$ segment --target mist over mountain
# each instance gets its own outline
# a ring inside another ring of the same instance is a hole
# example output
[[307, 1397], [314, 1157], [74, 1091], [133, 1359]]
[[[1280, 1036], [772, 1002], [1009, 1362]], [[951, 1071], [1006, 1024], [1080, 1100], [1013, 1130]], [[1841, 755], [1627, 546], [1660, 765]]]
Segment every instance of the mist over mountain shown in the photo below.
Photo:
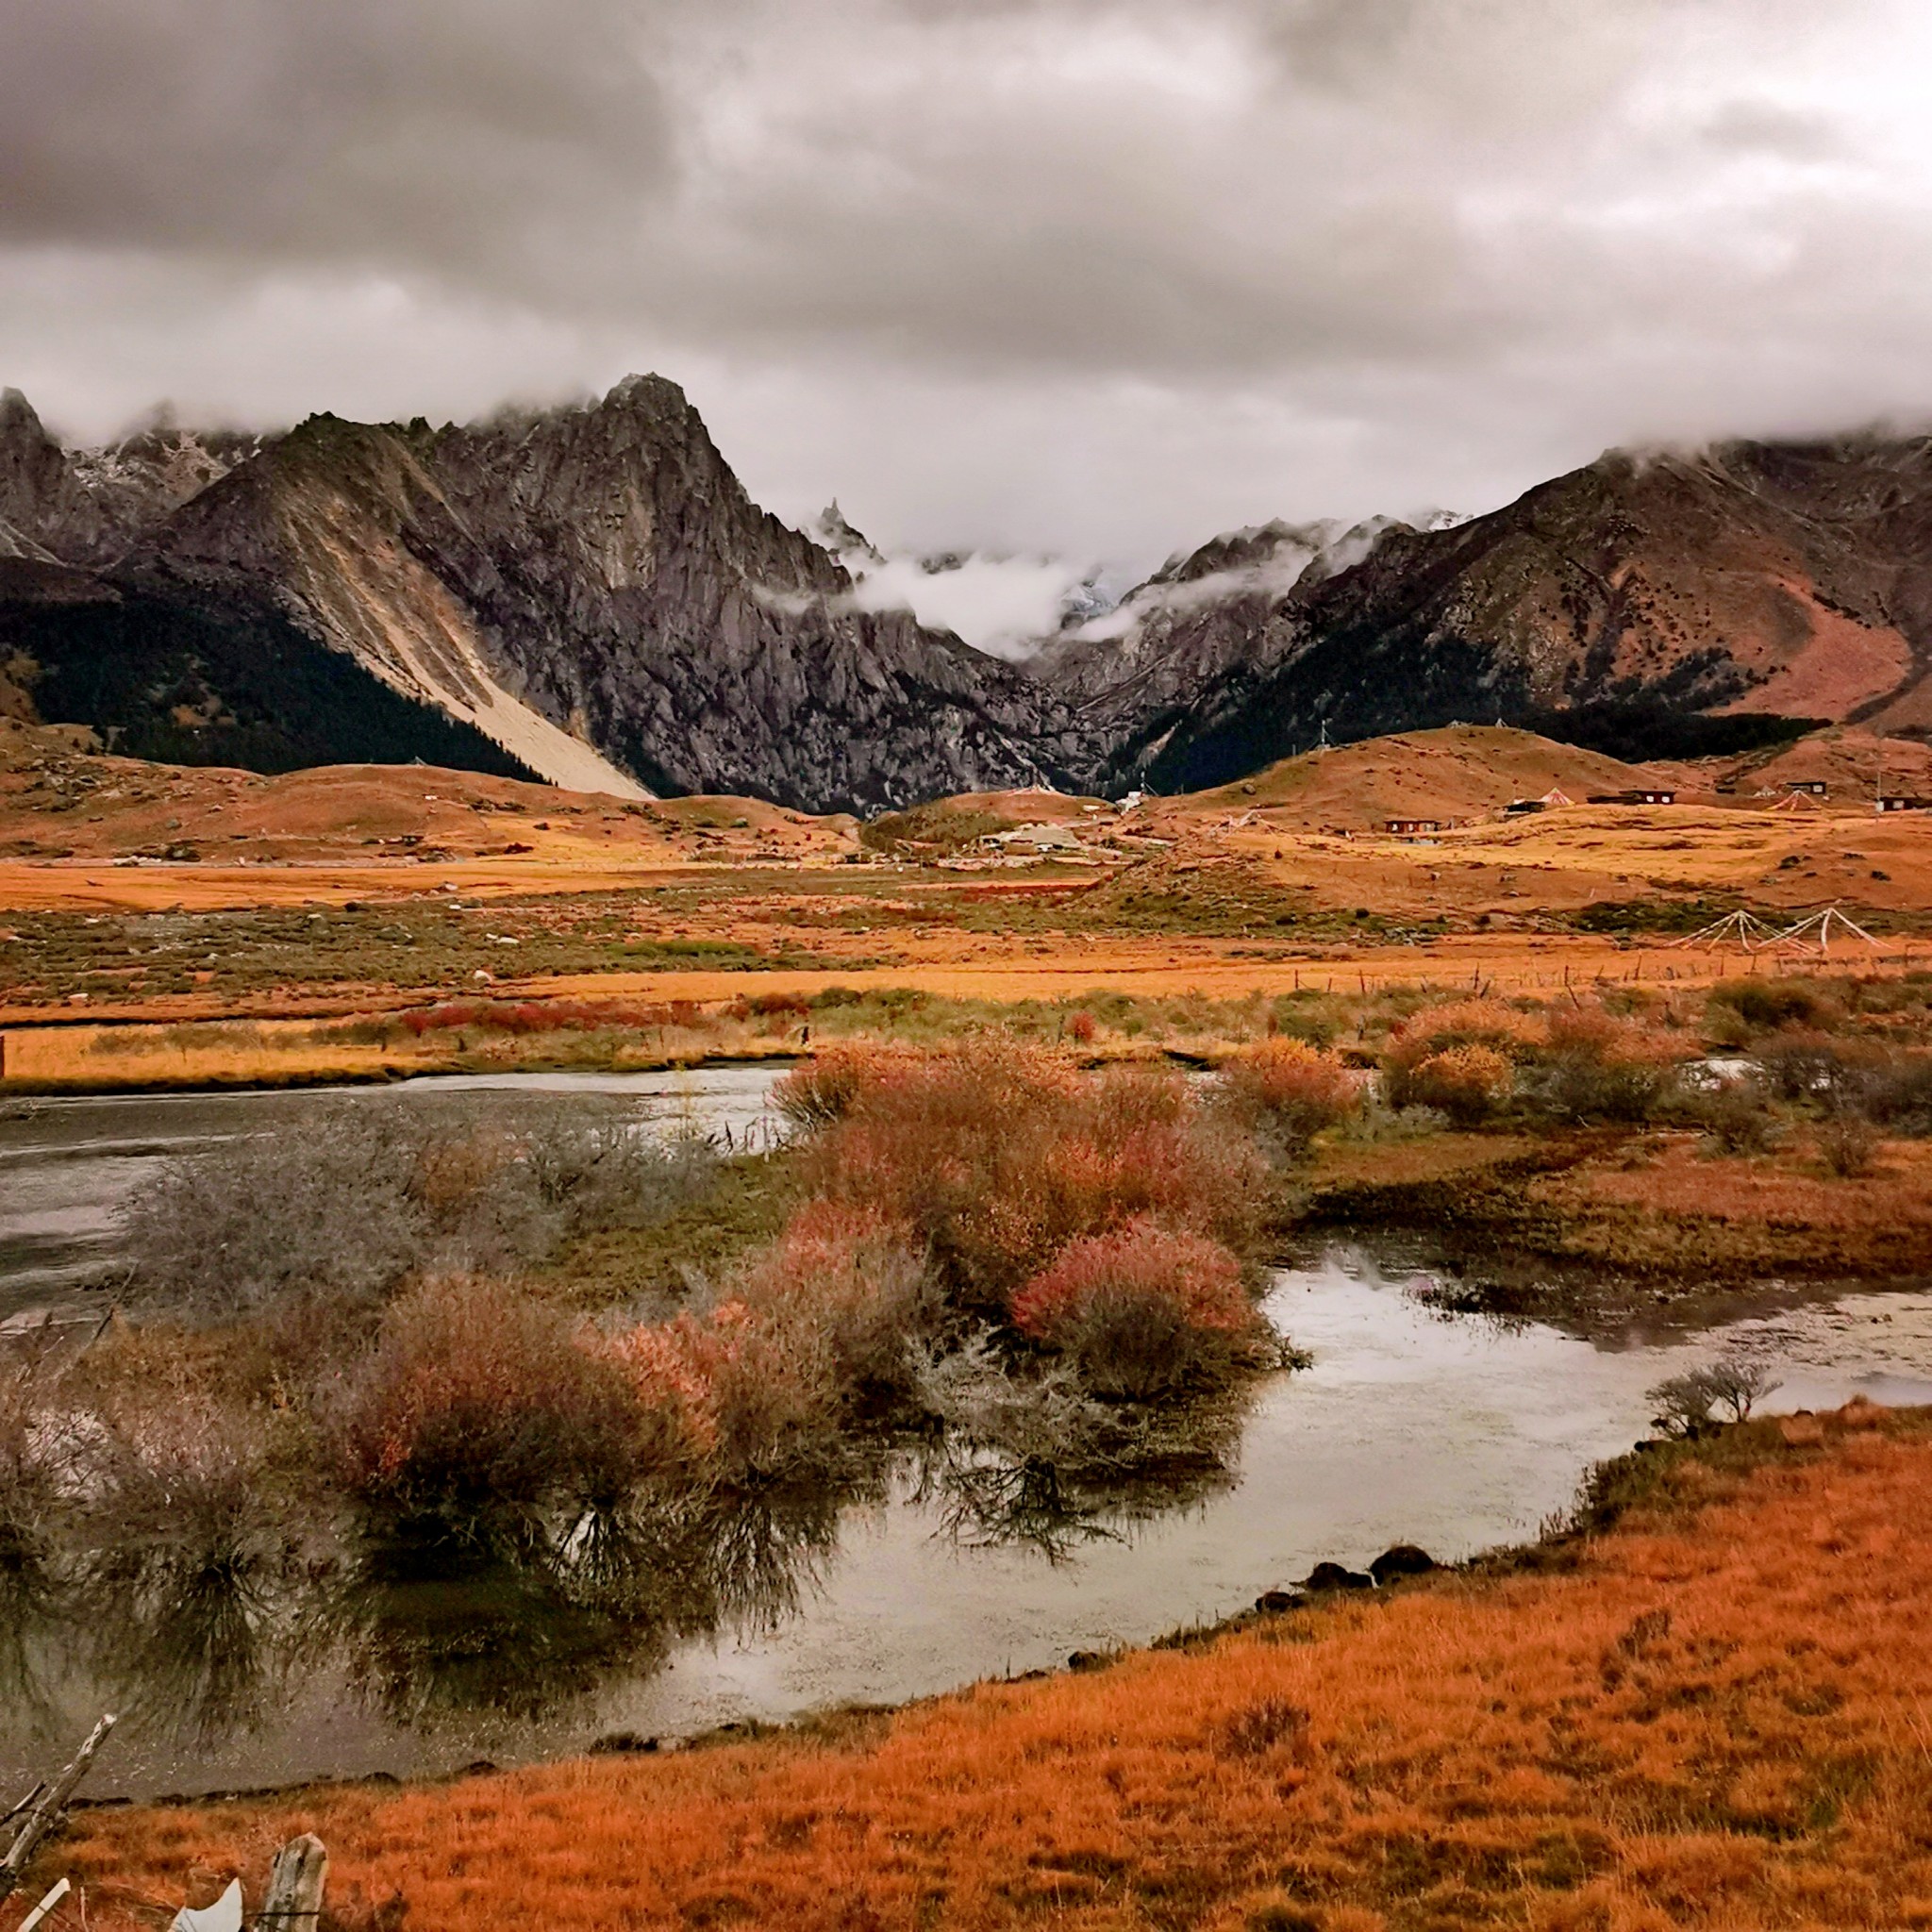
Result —
[[736, 791], [815, 810], [884, 808], [950, 792], [1035, 784], [1113, 791], [1220, 783], [1307, 744], [1471, 719], [1516, 721], [1641, 754], [1646, 731], [1716, 748], [1772, 719], [1848, 719], [1896, 734], [1932, 733], [1932, 441], [1873, 437], [1600, 458], [1486, 516], [1247, 526], [1176, 556], [1118, 599], [1092, 566], [1046, 557], [891, 556], [832, 508], [807, 533], [753, 503], [679, 388], [658, 376], [632, 376], [596, 401], [445, 426], [315, 417], [280, 435], [202, 434], [166, 423], [98, 451], [65, 449], [16, 391], [0, 399], [0, 648], [48, 720], [85, 724], [137, 755], [260, 765], [418, 757], [616, 793]]
[[925, 624], [950, 631], [977, 649], [1009, 659], [1028, 658], [1041, 648], [1041, 640], [1102, 617], [1119, 601], [1106, 566], [1048, 554], [1016, 556], [974, 550], [924, 554], [883, 551], [851, 525], [835, 501], [807, 528], [854, 577], [854, 607], [871, 610], [907, 609]]

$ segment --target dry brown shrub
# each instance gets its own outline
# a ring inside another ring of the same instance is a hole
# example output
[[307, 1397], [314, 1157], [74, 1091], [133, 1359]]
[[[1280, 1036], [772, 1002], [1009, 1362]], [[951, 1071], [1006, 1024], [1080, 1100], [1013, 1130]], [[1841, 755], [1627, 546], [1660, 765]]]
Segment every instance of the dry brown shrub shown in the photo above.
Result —
[[1872, 1173], [1880, 1141], [1875, 1127], [1848, 1108], [1838, 1108], [1830, 1111], [1817, 1128], [1817, 1142], [1822, 1161], [1829, 1174], [1840, 1179], [1860, 1178]]
[[425, 1140], [416, 1151], [409, 1185], [410, 1193], [439, 1224], [462, 1215], [515, 1165], [520, 1152], [517, 1141], [497, 1123], [483, 1123], [449, 1137]]
[[1494, 1048], [1476, 1044], [1449, 1047], [1424, 1059], [1409, 1072], [1402, 1084], [1401, 1105], [1427, 1107], [1439, 1110], [1460, 1126], [1485, 1122], [1507, 1099], [1516, 1078], [1511, 1062]]
[[1220, 1073], [1221, 1086], [1240, 1117], [1252, 1125], [1272, 1130], [1292, 1143], [1304, 1143], [1318, 1132], [1358, 1115], [1362, 1106], [1362, 1082], [1339, 1056], [1289, 1036], [1274, 1036], [1247, 1045], [1223, 1064]]

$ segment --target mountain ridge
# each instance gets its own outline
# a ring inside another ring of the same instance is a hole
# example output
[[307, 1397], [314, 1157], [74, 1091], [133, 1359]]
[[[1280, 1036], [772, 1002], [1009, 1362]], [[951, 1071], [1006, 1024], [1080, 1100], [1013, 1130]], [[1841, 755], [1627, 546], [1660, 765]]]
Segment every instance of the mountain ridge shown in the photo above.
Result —
[[[1669, 726], [1674, 753], [1740, 744], [1819, 718], [1921, 737], [1932, 731], [1932, 439], [1866, 437], [1639, 456], [1614, 451], [1477, 518], [1247, 526], [1174, 555], [1108, 613], [1068, 624], [1017, 664], [858, 591], [853, 570], [878, 554], [841, 517], [797, 531], [754, 503], [677, 384], [640, 375], [591, 401], [460, 425], [358, 424], [324, 413], [278, 435], [203, 434], [163, 423], [100, 452], [67, 451], [15, 390], [0, 393], [0, 647], [42, 667], [36, 690], [83, 722], [213, 758], [259, 723], [284, 758], [297, 754], [262, 666], [330, 656], [289, 675], [329, 684], [337, 756], [362, 756], [356, 709], [385, 710], [384, 742], [454, 730], [453, 748], [589, 791], [747, 793], [810, 810], [892, 808], [952, 793], [1021, 788], [1191, 790], [1241, 776], [1307, 744], [1493, 717], [1634, 754]], [[111, 684], [115, 715], [84, 715]]]

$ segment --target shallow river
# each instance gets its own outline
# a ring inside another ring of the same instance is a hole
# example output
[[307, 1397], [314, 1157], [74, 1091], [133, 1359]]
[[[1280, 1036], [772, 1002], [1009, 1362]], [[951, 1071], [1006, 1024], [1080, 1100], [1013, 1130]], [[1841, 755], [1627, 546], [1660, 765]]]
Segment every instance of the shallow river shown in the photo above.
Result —
[[[1427, 1311], [1406, 1291], [1418, 1275], [1394, 1251], [1339, 1247], [1277, 1277], [1267, 1308], [1279, 1327], [1313, 1354], [1313, 1367], [1266, 1383], [1241, 1423], [1225, 1480], [1148, 1514], [1124, 1509], [1022, 1541], [999, 1541], [999, 1511], [961, 1509], [959, 1491], [891, 1470], [875, 1494], [791, 1520], [732, 1524], [711, 1557], [734, 1574], [704, 1616], [668, 1607], [658, 1633], [612, 1644], [594, 1618], [560, 1616], [544, 1591], [501, 1576], [465, 1581], [366, 1566], [354, 1591], [325, 1580], [200, 1602], [144, 1586], [116, 1609], [109, 1641], [98, 1601], [75, 1610], [0, 1606], [0, 1790], [25, 1783], [107, 1707], [127, 1713], [95, 1786], [134, 1794], [254, 1786], [321, 1774], [429, 1772], [570, 1753], [617, 1733], [670, 1738], [743, 1717], [780, 1719], [849, 1701], [892, 1702], [1227, 1615], [1327, 1557], [1361, 1566], [1392, 1541], [1416, 1541], [1447, 1560], [1527, 1536], [1571, 1501], [1585, 1469], [1644, 1434], [1650, 1384], [1738, 1343], [1767, 1359], [1784, 1381], [1771, 1407], [1826, 1407], [1862, 1391], [1881, 1401], [1932, 1401], [1932, 1294], [1905, 1291], [1806, 1302], [1705, 1332], [1615, 1345]], [[299, 1601], [336, 1591], [324, 1614]]]

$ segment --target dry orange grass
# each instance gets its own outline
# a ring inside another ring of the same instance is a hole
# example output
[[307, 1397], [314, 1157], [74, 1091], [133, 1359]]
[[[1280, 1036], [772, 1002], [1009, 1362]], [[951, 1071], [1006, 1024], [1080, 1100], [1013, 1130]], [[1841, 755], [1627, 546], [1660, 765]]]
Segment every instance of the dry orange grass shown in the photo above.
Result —
[[[1646, 1147], [1647, 1158], [1591, 1160], [1531, 1183], [1524, 1192], [1528, 1205], [1560, 1232], [1561, 1250], [1659, 1267], [1696, 1267], [1722, 1260], [1734, 1267], [1801, 1268], [1810, 1274], [1908, 1272], [1932, 1265], [1932, 1145], [1916, 1141], [1883, 1141], [1870, 1174], [1854, 1180], [1830, 1177], [1808, 1144], [1774, 1156], [1710, 1158], [1691, 1137], [1673, 1137]], [[1636, 1245], [1624, 1254], [1620, 1230]]]
[[1327, 1141], [1316, 1149], [1309, 1178], [1321, 1187], [1412, 1186], [1460, 1178], [1479, 1185], [1492, 1168], [1524, 1159], [1550, 1144], [1543, 1135], [1450, 1131], [1400, 1141]]
[[1573, 1571], [1440, 1583], [1257, 1627], [1193, 1654], [1136, 1654], [1104, 1674], [980, 1689], [841, 1731], [641, 1761], [588, 1760], [408, 1790], [360, 1788], [215, 1808], [91, 1812], [42, 1864], [85, 1881], [103, 1928], [160, 1923], [135, 1900], [206, 1899], [237, 1868], [258, 1886], [274, 1843], [309, 1827], [328, 1841], [340, 1890], [408, 1898], [411, 1924], [455, 1932], [525, 1923], [557, 1929], [739, 1924], [809, 1932], [924, 1926], [1201, 1927], [1203, 1932], [1357, 1932], [1500, 1923], [1541, 1932], [1662, 1932], [1668, 1927], [1932, 1925], [1932, 1450], [1922, 1426], [1857, 1408], [1820, 1423], [1755, 1425], [1776, 1458], [1744, 1477], [1677, 1464], [1678, 1503], [1586, 1544]]

